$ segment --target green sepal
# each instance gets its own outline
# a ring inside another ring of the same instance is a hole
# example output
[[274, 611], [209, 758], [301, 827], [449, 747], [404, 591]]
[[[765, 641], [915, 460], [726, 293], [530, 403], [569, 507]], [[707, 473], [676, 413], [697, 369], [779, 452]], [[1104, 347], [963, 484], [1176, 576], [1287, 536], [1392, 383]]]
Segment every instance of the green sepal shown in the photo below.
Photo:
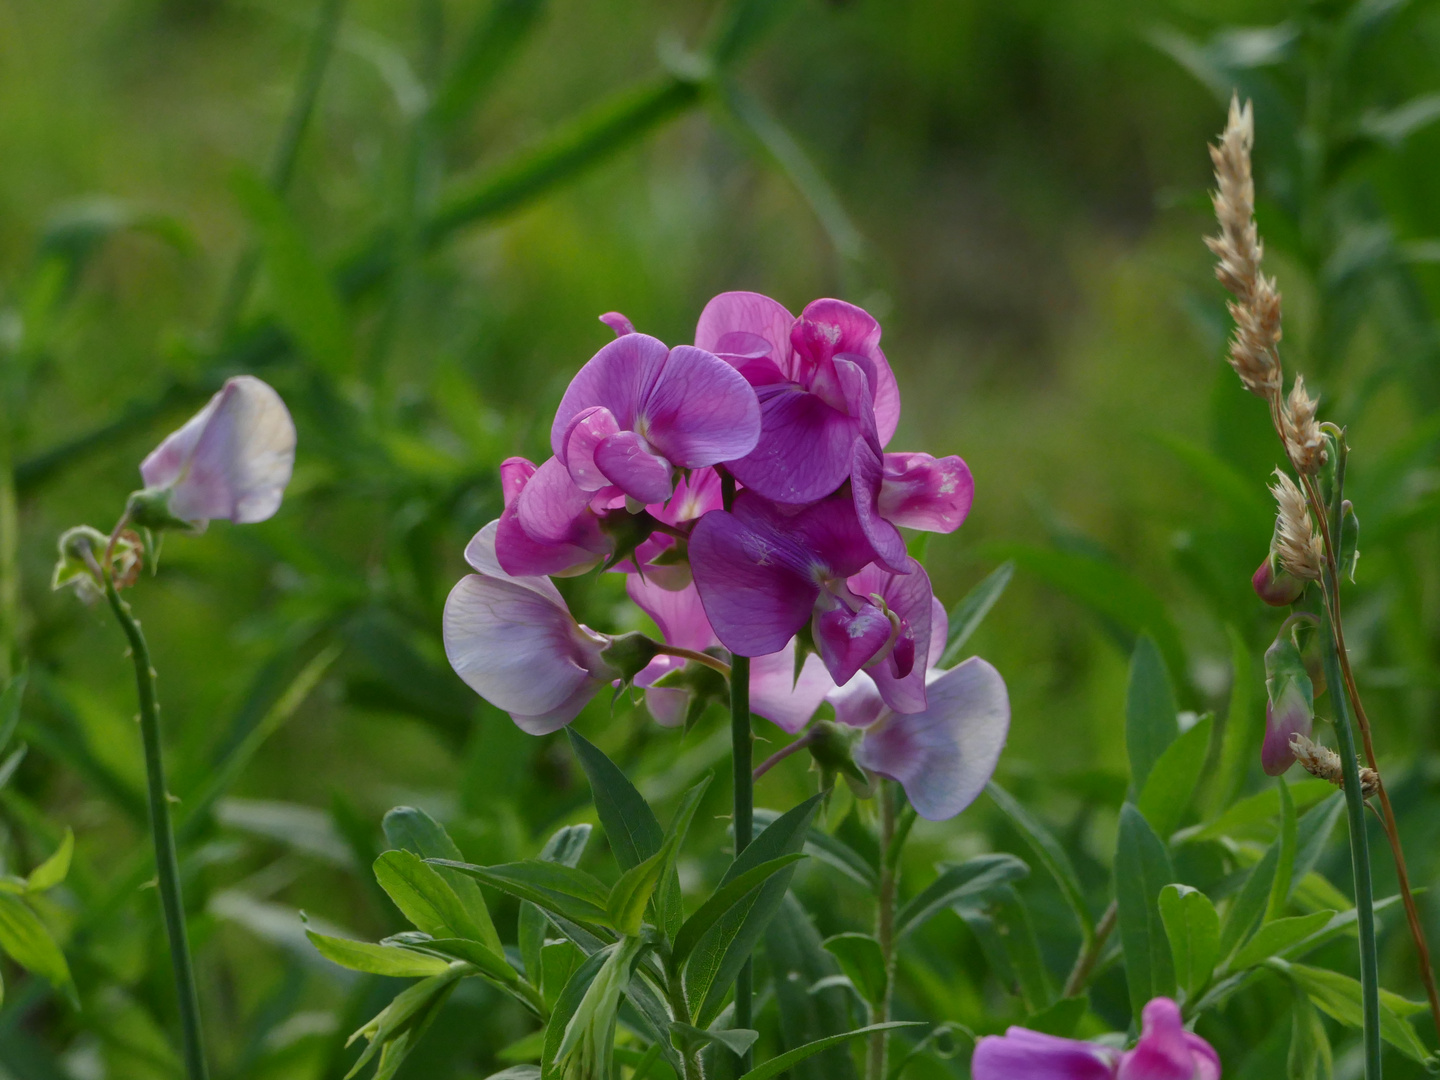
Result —
[[1352, 502], [1347, 499], [1342, 502], [1340, 538], [1340, 555], [1338, 565], [1338, 573], [1354, 584], [1359, 555], [1358, 545], [1359, 525]]
[[618, 672], [623, 683], [628, 684], [660, 653], [661, 645], [640, 632], [631, 632], [611, 638], [611, 644], [601, 651], [601, 658]]
[[178, 517], [170, 511], [170, 502], [173, 491], [169, 488], [147, 488], [131, 493], [127, 501], [126, 515], [130, 523], [137, 527], [160, 532], [167, 529], [180, 529], [192, 533], [201, 531], [203, 527]]

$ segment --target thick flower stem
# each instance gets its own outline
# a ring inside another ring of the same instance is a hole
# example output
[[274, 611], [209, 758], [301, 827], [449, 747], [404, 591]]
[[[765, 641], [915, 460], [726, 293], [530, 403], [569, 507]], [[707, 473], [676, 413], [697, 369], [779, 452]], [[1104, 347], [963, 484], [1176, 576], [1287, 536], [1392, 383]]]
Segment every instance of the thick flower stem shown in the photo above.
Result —
[[[732, 660], [730, 689], [732, 726], [732, 749], [734, 784], [733, 820], [735, 854], [737, 858], [751, 841], [753, 833], [753, 748], [749, 701], [750, 661], [748, 657], [734, 656]], [[753, 963], [747, 960], [736, 980], [734, 1011], [734, 1027], [751, 1028], [752, 1019]], [[743, 1057], [741, 1072], [748, 1072], [753, 1064], [753, 1053], [747, 1052]]]
[[104, 572], [104, 586], [109, 603], [127, 638], [135, 669], [140, 710], [139, 716], [147, 774], [147, 791], [159, 890], [168, 937], [182, 1030], [184, 1060], [189, 1080], [207, 1080], [207, 1072], [203, 1050], [198, 998], [186, 931], [175, 842], [164, 776], [156, 678], [145, 638], [128, 604], [119, 596], [107, 567]]
[[[898, 883], [899, 845], [895, 844], [897, 825], [897, 795], [892, 782], [881, 779], [879, 792], [881, 861], [877, 900], [876, 935], [884, 962], [885, 984], [883, 997], [874, 1007], [869, 1021], [873, 1024], [889, 1022], [896, 968], [895, 923]], [[873, 1032], [869, 1038], [867, 1069], [867, 1080], [884, 1080], [888, 1047], [888, 1032]]]

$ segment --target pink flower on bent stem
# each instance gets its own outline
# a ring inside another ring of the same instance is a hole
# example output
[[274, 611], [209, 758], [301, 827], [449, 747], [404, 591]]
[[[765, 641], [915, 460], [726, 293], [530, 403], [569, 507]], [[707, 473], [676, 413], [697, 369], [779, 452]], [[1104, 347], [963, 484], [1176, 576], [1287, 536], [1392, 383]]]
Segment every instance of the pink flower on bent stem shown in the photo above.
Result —
[[769, 499], [794, 504], [813, 502], [835, 492], [851, 473], [852, 448], [857, 438], [874, 439], [877, 454], [894, 434], [900, 411], [899, 387], [879, 344], [882, 329], [864, 310], [839, 300], [823, 299], [809, 303], [797, 320], [778, 302], [754, 292], [730, 292], [713, 297], [701, 314], [696, 331], [696, 345], [727, 360], [756, 389], [761, 415], [760, 440], [751, 452], [726, 465], [741, 483]]
[[276, 513], [293, 471], [297, 435], [292, 418], [279, 395], [269, 385], [252, 376], [236, 376], [229, 380], [192, 419], [161, 442], [141, 463], [140, 471], [148, 492], [168, 492], [168, 514], [201, 528], [211, 519], [227, 519], [240, 524], [262, 522]]
[[451, 591], [444, 610], [443, 635], [447, 657], [460, 678], [485, 699], [510, 714], [516, 724], [530, 734], [541, 735], [556, 731], [574, 719], [599, 689], [611, 683], [619, 674], [600, 656], [611, 640], [575, 621], [555, 586], [545, 577], [508, 575], [495, 556], [497, 522], [490, 522], [466, 547], [466, 559], [477, 572], [461, 579]]
[[1184, 1029], [1179, 1006], [1169, 998], [1155, 998], [1146, 1005], [1142, 1014], [1142, 1035], [1134, 1048], [1123, 1053], [1096, 1044], [1057, 1037], [1013, 1026], [1002, 1036], [987, 1036], [978, 1041], [971, 1065], [973, 1080], [1219, 1080], [1222, 1072], [1218, 1055], [1205, 1040]]
[[551, 431], [551, 448], [579, 488], [590, 493], [613, 485], [638, 504], [664, 503], [671, 496], [676, 468], [698, 468], [747, 455], [760, 436], [760, 412], [754, 391], [733, 368], [709, 352], [686, 345], [672, 349], [649, 335], [627, 332], [602, 348], [575, 376], [560, 403]]

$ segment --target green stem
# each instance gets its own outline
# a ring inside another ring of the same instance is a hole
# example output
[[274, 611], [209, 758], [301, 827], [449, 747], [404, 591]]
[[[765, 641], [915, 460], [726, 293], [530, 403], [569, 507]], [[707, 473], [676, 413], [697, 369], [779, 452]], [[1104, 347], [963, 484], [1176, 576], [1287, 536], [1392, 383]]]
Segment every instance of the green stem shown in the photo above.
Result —
[[9, 679], [14, 671], [19, 615], [18, 555], [18, 510], [15, 480], [11, 460], [8, 418], [0, 416], [0, 454], [0, 684]]
[[[881, 865], [878, 892], [876, 934], [884, 963], [885, 975], [884, 995], [872, 1012], [870, 1023], [875, 1024], [889, 1022], [896, 968], [895, 927], [900, 843], [897, 843], [897, 794], [891, 781], [881, 779], [879, 792]], [[869, 1036], [867, 1080], [885, 1080], [888, 1045], [888, 1032], [875, 1032]]]
[[135, 670], [140, 710], [140, 724], [145, 757], [150, 818], [156, 858], [158, 884], [169, 943], [182, 1030], [184, 1059], [189, 1080], [206, 1080], [208, 1074], [204, 1057], [198, 998], [186, 931], [176, 848], [164, 776], [156, 675], [139, 621], [115, 588], [107, 566], [102, 573], [108, 601], [129, 642]]
[[[730, 690], [732, 726], [732, 750], [734, 781], [733, 819], [736, 857], [750, 844], [753, 833], [753, 745], [749, 704], [750, 658], [735, 655], [732, 659]], [[752, 1025], [753, 966], [748, 959], [736, 979], [734, 1018], [734, 1027], [749, 1029]], [[748, 1072], [753, 1066], [753, 1052], [747, 1052], [742, 1059], [741, 1073]]]

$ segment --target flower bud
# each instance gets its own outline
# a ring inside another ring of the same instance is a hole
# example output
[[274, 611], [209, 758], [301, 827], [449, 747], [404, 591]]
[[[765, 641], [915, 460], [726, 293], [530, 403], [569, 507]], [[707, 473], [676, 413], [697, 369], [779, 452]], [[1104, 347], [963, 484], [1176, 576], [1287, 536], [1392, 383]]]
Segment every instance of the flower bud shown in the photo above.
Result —
[[1312, 733], [1314, 715], [1313, 687], [1300, 652], [1295, 643], [1288, 622], [1265, 655], [1267, 695], [1266, 728], [1261, 754], [1262, 766], [1267, 775], [1276, 776], [1283, 774], [1296, 760], [1291, 737], [1298, 734], [1307, 737]]
[[1270, 606], [1283, 607], [1296, 603], [1304, 593], [1307, 583], [1291, 574], [1280, 566], [1273, 549], [1252, 576], [1252, 586], [1258, 597]]
[[[96, 602], [104, 593], [103, 579], [98, 575], [99, 560], [103, 558], [110, 538], [93, 527], [83, 525], [69, 529], [61, 535], [58, 545], [59, 556], [52, 577], [52, 590], [74, 587], [80, 598], [87, 604]], [[111, 553], [111, 570], [116, 589], [124, 589], [134, 584], [144, 562], [144, 544], [135, 532], [127, 529], [120, 534]]]

